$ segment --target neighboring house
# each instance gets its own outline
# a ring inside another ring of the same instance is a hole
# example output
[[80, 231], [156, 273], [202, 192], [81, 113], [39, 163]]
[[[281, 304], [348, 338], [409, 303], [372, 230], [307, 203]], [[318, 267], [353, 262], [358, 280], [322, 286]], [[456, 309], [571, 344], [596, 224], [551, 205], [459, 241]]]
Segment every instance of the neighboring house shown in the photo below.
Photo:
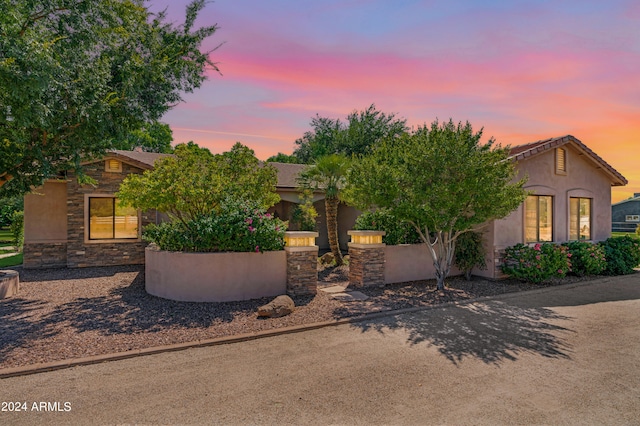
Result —
[[639, 224], [640, 226], [640, 193], [634, 193], [633, 197], [619, 202], [611, 206], [612, 214], [612, 232], [634, 232]]
[[[142, 212], [120, 206], [115, 196], [123, 179], [130, 174], [140, 174], [152, 168], [156, 160], [169, 154], [163, 154], [117, 150], [109, 153], [102, 159], [83, 164], [85, 174], [97, 181], [97, 185], [80, 185], [72, 171], [59, 180], [48, 180], [44, 185], [25, 197], [24, 215], [25, 223], [24, 258], [24, 268], [79, 267], [143, 264], [145, 243], [140, 237], [140, 230], [148, 224], [161, 222], [166, 217], [154, 211]], [[297, 201], [296, 177], [305, 166], [295, 164], [271, 163], [278, 171], [277, 191], [283, 200], [270, 210], [284, 220], [288, 221]], [[317, 192], [314, 198], [315, 206], [318, 211], [318, 244], [321, 249], [328, 248], [324, 210], [323, 193]], [[348, 240], [346, 232], [353, 227], [358, 211], [346, 206], [340, 206], [340, 240], [345, 248]]]
[[518, 243], [564, 242], [571, 241], [601, 241], [611, 236], [611, 187], [627, 185], [627, 179], [575, 137], [569, 135], [512, 147], [510, 158], [517, 163], [518, 177], [529, 177], [524, 189], [533, 192], [523, 204], [506, 218], [489, 223], [485, 231], [485, 240], [488, 254], [487, 271], [473, 271], [476, 275], [494, 278], [502, 277], [499, 267], [504, 249]]

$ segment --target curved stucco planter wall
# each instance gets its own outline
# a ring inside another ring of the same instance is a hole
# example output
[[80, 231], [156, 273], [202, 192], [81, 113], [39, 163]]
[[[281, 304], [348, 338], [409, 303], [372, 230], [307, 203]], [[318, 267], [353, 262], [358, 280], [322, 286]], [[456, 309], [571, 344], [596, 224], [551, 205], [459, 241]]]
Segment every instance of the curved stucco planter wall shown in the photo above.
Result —
[[180, 301], [199, 302], [214, 302], [237, 301], [286, 294], [286, 251], [276, 251], [260, 253], [191, 253], [162, 251], [148, 246], [145, 252], [145, 286], [148, 293], [163, 298]]
[[[432, 259], [425, 244], [406, 244], [404, 245], [389, 245], [385, 246], [385, 264], [384, 275], [386, 284], [431, 279], [435, 279], [435, 270]], [[460, 271], [454, 266], [452, 266], [449, 276], [459, 275]]]

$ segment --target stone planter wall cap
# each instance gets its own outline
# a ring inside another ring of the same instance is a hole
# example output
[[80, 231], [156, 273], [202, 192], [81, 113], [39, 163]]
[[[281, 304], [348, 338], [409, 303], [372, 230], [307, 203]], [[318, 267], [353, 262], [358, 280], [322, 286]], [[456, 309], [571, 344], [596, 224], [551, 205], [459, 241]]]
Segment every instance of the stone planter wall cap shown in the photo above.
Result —
[[377, 236], [381, 235], [382, 236], [386, 235], [386, 231], [368, 230], [351, 230], [347, 231], [348, 236], [349, 235], [354, 235], [373, 236]]
[[318, 237], [319, 233], [314, 231], [286, 231], [285, 233], [285, 237], [296, 237], [301, 238]]

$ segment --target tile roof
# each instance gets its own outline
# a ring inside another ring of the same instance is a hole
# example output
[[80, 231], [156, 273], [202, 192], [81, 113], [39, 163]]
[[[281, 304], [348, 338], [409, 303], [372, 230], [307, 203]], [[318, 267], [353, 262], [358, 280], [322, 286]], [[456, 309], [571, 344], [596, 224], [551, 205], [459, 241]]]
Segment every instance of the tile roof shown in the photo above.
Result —
[[115, 157], [125, 161], [131, 162], [135, 165], [144, 166], [141, 168], [149, 169], [153, 168], [155, 161], [161, 158], [167, 157], [173, 154], [154, 153], [150, 152], [133, 151], [117, 150], [113, 150], [108, 152], [107, 156]]
[[277, 183], [277, 187], [282, 188], [297, 188], [298, 186], [296, 179], [304, 168], [307, 166], [303, 164], [281, 163], [275, 162], [271, 162], [267, 164], [269, 164], [276, 168], [278, 178]]
[[[173, 155], [171, 154], [164, 154], [145, 152], [117, 150], [111, 150], [107, 155], [133, 164], [145, 169], [149, 169], [153, 168], [155, 161], [158, 159]], [[277, 187], [282, 188], [297, 188], [298, 185], [296, 180], [299, 174], [306, 166], [302, 164], [296, 164], [271, 162], [270, 164], [277, 170]]]
[[612, 186], [623, 186], [628, 183], [627, 179], [604, 160], [579, 140], [571, 135], [567, 135], [560, 137], [552, 138], [512, 147], [510, 154], [510, 158], [516, 161], [520, 161], [525, 159], [566, 144], [571, 144], [588, 157], [595, 165], [599, 169], [601, 169], [610, 176], [612, 182]]

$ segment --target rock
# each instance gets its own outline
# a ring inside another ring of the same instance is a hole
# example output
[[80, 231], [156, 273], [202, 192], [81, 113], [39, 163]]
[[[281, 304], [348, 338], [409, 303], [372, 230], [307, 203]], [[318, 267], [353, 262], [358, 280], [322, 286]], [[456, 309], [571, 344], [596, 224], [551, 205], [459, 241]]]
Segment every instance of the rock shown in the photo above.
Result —
[[329, 265], [335, 262], [335, 258], [333, 254], [330, 252], [329, 252], [320, 257], [320, 262], [325, 265]]
[[295, 305], [294, 301], [290, 297], [286, 295], [282, 295], [277, 297], [269, 303], [258, 308], [258, 317], [266, 317], [275, 318], [284, 316], [288, 315], [294, 311]]
[[19, 289], [19, 275], [17, 271], [11, 270], [0, 270], [0, 299], [7, 298], [12, 296], [18, 293]]

